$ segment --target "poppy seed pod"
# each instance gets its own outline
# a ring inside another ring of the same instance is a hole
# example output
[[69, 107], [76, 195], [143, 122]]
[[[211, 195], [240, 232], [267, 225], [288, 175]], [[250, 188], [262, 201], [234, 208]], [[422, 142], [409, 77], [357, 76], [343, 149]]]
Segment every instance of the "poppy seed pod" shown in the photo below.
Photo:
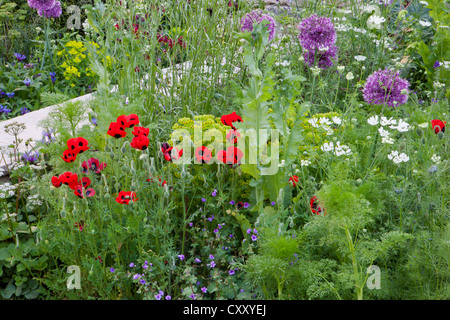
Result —
[[406, 149], [406, 144], [403, 142], [402, 141], [399, 145], [399, 151], [402, 152]]
[[109, 155], [112, 160], [115, 158], [115, 154], [112, 152], [111, 151]]

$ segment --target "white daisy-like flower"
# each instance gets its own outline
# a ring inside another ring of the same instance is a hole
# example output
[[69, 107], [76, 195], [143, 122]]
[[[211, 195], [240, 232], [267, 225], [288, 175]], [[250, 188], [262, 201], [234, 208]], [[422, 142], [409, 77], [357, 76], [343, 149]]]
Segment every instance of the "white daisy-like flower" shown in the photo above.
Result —
[[276, 66], [280, 66], [280, 65], [284, 67], [291, 65], [289, 64], [291, 63], [285, 60], [282, 62], [276, 62], [275, 64]]
[[353, 57], [358, 61], [364, 61], [368, 58], [367, 57], [360, 55], [355, 56]]
[[394, 125], [398, 122], [394, 119], [392, 119], [392, 117], [388, 119], [387, 118], [382, 116], [381, 118], [380, 125], [383, 126]]
[[323, 143], [325, 144], [321, 146], [321, 150], [326, 151], [324, 152], [332, 151], [334, 149], [334, 145], [333, 142], [329, 142], [331, 143]]
[[308, 121], [311, 125], [312, 127], [317, 128], [319, 127], [318, 123], [318, 119], [314, 118], [309, 119]]
[[348, 72], [346, 76], [346, 78], [349, 82], [350, 81], [354, 79], [353, 73], [352, 72]]
[[307, 160], [301, 160], [301, 164], [302, 168], [304, 166], [309, 166], [311, 163], [311, 161]]
[[425, 122], [425, 123], [418, 124], [418, 127], [423, 128], [427, 128], [429, 124], [427, 123], [429, 122]]
[[343, 122], [342, 121], [339, 117], [335, 116], [334, 117], [333, 115], [332, 120], [335, 124], [339, 125]]
[[344, 71], [345, 67], [346, 66], [337, 66], [337, 69], [339, 73], [342, 73]]
[[332, 122], [327, 118], [324, 117], [319, 119], [319, 123], [322, 125], [326, 125], [328, 126], [332, 124]]
[[379, 123], [379, 119], [378, 115], [376, 115], [371, 117], [367, 120], [368, 123], [373, 126], [378, 124]]
[[419, 3], [425, 6], [428, 6], [430, 4], [426, 1], [419, 1]]
[[381, 142], [384, 144], [393, 144], [394, 142], [394, 140], [390, 137], [382, 137]]
[[344, 145], [340, 145], [340, 141], [339, 140], [336, 144], [335, 151], [335, 155], [339, 157], [339, 156], [344, 155], [349, 155], [353, 152], [351, 150], [348, 146]]
[[391, 125], [390, 127], [391, 129], [395, 129], [399, 131], [400, 132], [405, 132], [409, 131], [410, 125], [406, 122], [401, 119], [400, 119], [397, 126], [395, 126]]
[[432, 25], [429, 21], [425, 20], [419, 20], [419, 24], [423, 26], [424, 27], [428, 27]]
[[381, 126], [378, 130], [379, 132], [381, 137], [383, 137], [388, 138], [390, 134], [388, 131], [384, 130], [383, 126], [382, 128]]

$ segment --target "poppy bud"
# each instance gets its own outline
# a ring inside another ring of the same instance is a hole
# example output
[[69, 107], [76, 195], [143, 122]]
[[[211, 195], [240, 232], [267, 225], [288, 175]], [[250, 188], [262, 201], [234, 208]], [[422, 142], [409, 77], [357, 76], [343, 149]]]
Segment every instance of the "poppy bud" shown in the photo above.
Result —
[[424, 136], [423, 135], [423, 130], [419, 127], [417, 127], [416, 130], [416, 134], [420, 137]]
[[435, 203], [431, 202], [429, 206], [429, 210], [434, 211], [436, 210], [437, 206]]
[[136, 172], [134, 168], [133, 167], [130, 171], [131, 174], [134, 175], [136, 174]]
[[425, 136], [424, 138], [423, 136], [421, 140], [422, 144], [426, 144]]
[[205, 188], [209, 188], [207, 187], [209, 186], [207, 182], [205, 182], [204, 185]]
[[109, 152], [111, 153], [109, 154], [111, 159], [114, 159], [115, 155], [113, 152]]
[[407, 145], [403, 142], [402, 141], [399, 145], [399, 151], [402, 152], [405, 150], [406, 146]]
[[169, 196], [170, 196], [168, 191], [167, 190], [164, 194], [165, 198], [169, 198]]
[[444, 134], [441, 130], [437, 135], [440, 140], [442, 140], [444, 136]]
[[121, 151], [124, 155], [126, 153], [126, 149], [127, 148], [123, 147], [122, 146]]
[[66, 217], [66, 211], [64, 210], [63, 209], [60, 213], [61, 217], [64, 218]]

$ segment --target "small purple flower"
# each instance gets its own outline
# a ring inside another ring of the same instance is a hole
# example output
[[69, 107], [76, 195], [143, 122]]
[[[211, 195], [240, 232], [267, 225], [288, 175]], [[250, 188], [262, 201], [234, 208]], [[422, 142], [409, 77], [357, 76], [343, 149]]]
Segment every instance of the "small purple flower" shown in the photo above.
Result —
[[203, 201], [201, 202], [206, 202], [206, 199], [204, 198], [200, 199]]
[[276, 27], [276, 23], [274, 19], [269, 15], [268, 14], [264, 14], [261, 10], [255, 10], [249, 13], [241, 19], [241, 31], [244, 32], [252, 32], [253, 30], [253, 24], [262, 22], [264, 20], [268, 21], [267, 27], [269, 32], [269, 36], [268, 40], [270, 41], [275, 38]]
[[19, 53], [14, 53], [14, 56], [18, 59], [16, 60], [22, 61], [26, 59], [26, 56]]
[[252, 235], [251, 237], [252, 241], [256, 241], [257, 240], [257, 236], [256, 235]]
[[29, 163], [31, 164], [37, 162], [39, 158], [39, 152], [29, 153], [25, 152], [22, 156], [21, 158], [26, 162], [24, 163]]
[[258, 232], [255, 227], [253, 231], [255, 234], [258, 234]]
[[140, 274], [136, 274], [133, 276], [133, 280], [136, 280], [140, 278], [142, 276]]
[[168, 295], [164, 298], [167, 300], [171, 300], [171, 296], [169, 295]]
[[272, 207], [273, 206], [276, 204], [273, 200], [271, 203]]
[[435, 68], [439, 68], [441, 65], [442, 64], [438, 61], [435, 62], [433, 67]]
[[110, 269], [111, 274], [112, 273], [116, 272], [115, 271], [115, 270], [112, 266]]
[[212, 232], [217, 233], [220, 231], [217, 229], [218, 228], [214, 229], [214, 231]]
[[0, 105], [0, 114], [2, 113], [6, 115], [10, 113], [12, 110], [7, 108], [6, 106]]
[[25, 79], [23, 82], [27, 87], [31, 85], [30, 84], [33, 82], [29, 79]]
[[214, 218], [214, 214], [213, 213], [212, 217], [206, 219], [211, 222], [212, 222], [212, 221]]
[[189, 226], [192, 227], [193, 225], [192, 221], [191, 223], [190, 221]]
[[38, 10], [47, 10], [53, 8], [55, 5], [56, 0], [28, 0], [28, 5], [32, 8]]
[[180, 255], [178, 255], [178, 256], [180, 260], [184, 260], [185, 258], [186, 257], [182, 254]]
[[251, 205], [249, 203], [245, 202], [244, 203], [244, 208], [247, 208]]
[[134, 263], [130, 263], [129, 266], [131, 268], [132, 268], [136, 265]]
[[140, 283], [144, 285], [146, 282], [143, 278], [142, 280], [141, 278]]
[[240, 289], [240, 292], [244, 292], [245, 290], [244, 289]]
[[209, 256], [210, 259], [214, 260], [214, 257], [211, 253]]
[[192, 294], [188, 297], [194, 300], [196, 299], [195, 294]]
[[201, 290], [203, 293], [207, 293], [207, 288], [206, 287], [202, 287]]
[[201, 263], [201, 260], [197, 258], [195, 258], [195, 262], [200, 263]]
[[229, 237], [232, 238], [233, 238], [233, 234], [230, 234]]
[[21, 114], [22, 115], [23, 115], [30, 112], [30, 110], [28, 108], [24, 107], [22, 107], [20, 112]]
[[248, 228], [246, 232], [248, 233], [246, 234], [250, 234], [252, 230], [251, 229], [250, 227], [249, 230]]
[[161, 300], [162, 296], [160, 294], [156, 294], [158, 295], [155, 295], [156, 300]]
[[217, 264], [213, 261], [212, 260], [210, 264], [207, 264], [207, 266], [211, 266], [209, 267], [214, 268], [216, 265]]
[[211, 194], [214, 198], [217, 194], [217, 190], [215, 188]]
[[10, 93], [6, 93], [6, 95], [9, 99], [10, 98], [14, 97], [15, 93], [13, 92], [8, 92]]
[[96, 117], [92, 117], [91, 119], [91, 123], [96, 126], [97, 126], [97, 118]]
[[229, 275], [234, 275], [235, 273], [236, 272], [232, 269], [230, 270], [229, 271]]
[[229, 202], [229, 204], [234, 205], [235, 203], [235, 201], [233, 200]]

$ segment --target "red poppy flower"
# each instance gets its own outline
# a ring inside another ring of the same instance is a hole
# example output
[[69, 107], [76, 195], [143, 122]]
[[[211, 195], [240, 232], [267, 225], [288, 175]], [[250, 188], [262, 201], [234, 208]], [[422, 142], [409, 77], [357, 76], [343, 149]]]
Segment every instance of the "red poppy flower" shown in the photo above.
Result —
[[232, 141], [235, 145], [237, 142], [237, 138], [240, 137], [241, 137], [241, 135], [237, 130], [231, 129], [227, 132], [226, 138], [228, 141]]
[[65, 172], [59, 176], [59, 181], [60, 179], [61, 183], [69, 186], [71, 185], [78, 184], [78, 175], [74, 173], [70, 172]]
[[76, 225], [74, 226], [78, 228], [80, 232], [83, 231], [85, 225], [83, 220], [79, 220], [81, 221], [78, 223], [73, 224]]
[[237, 201], [236, 208], [238, 209], [242, 209], [240, 208], [244, 207], [245, 204], [241, 201], [239, 201], [238, 203]]
[[95, 260], [99, 260], [100, 264], [101, 263], [103, 262], [101, 257], [99, 255], [96, 259], [95, 257]]
[[234, 112], [232, 113], [227, 115], [223, 115], [221, 118], [221, 122], [225, 125], [227, 126], [231, 126], [235, 131], [236, 129], [232, 123], [237, 121], [238, 122], [243, 122], [242, 118]]
[[77, 154], [79, 153], [83, 153], [83, 152], [88, 150], [90, 148], [86, 145], [88, 145], [88, 141], [85, 138], [81, 137], [77, 137], [79, 138], [72, 138], [67, 141], [67, 143], [68, 149]]
[[142, 135], [148, 137], [149, 133], [149, 128], [143, 127], [136, 127], [138, 126], [134, 127], [132, 134], [136, 137]]
[[139, 124], [139, 119], [137, 115], [135, 114], [131, 114], [127, 116], [127, 119], [128, 127], [131, 128], [138, 124]]
[[63, 152], [63, 156], [61, 158], [66, 162], [71, 163], [75, 161], [78, 154], [70, 150], [66, 150]]
[[295, 176], [290, 177], [289, 182], [294, 188], [297, 184], [299, 180], [298, 176], [294, 175]]
[[149, 142], [149, 141], [148, 137], [144, 135], [139, 135], [141, 136], [134, 137], [131, 142], [130, 145], [132, 147], [140, 150], [144, 150], [148, 148]]
[[82, 166], [82, 170], [84, 174], [88, 174], [89, 172], [90, 171], [99, 174], [105, 167], [106, 169], [107, 164], [102, 162], [101, 164], [98, 159], [94, 158], [91, 158], [87, 160], [89, 161], [84, 161], [81, 166]]
[[437, 134], [442, 131], [443, 132], [445, 132], [445, 126], [446, 122], [444, 120], [444, 122], [438, 119], [435, 119], [431, 121], [431, 123], [432, 127], [435, 133]]
[[125, 127], [125, 126], [117, 122], [111, 122], [109, 128], [107, 132], [107, 134], [115, 138], [122, 138], [126, 136]]
[[195, 153], [195, 155], [197, 162], [205, 163], [209, 163], [212, 158], [212, 155], [211, 150], [204, 146], [199, 146], [201, 147], [198, 147]]
[[138, 200], [138, 198], [136, 198], [136, 193], [131, 191], [125, 192], [127, 191], [120, 191], [117, 198], [116, 197], [116, 202], [118, 202], [120, 204], [126, 204], [128, 205], [130, 201], [134, 201], [134, 202]]
[[176, 160], [182, 157], [183, 153], [183, 149], [179, 150], [179, 152], [177, 148], [175, 148], [175, 155], [173, 157], [172, 155], [172, 151], [174, 148], [172, 147], [167, 143], [163, 143], [161, 147], [161, 152], [163, 153], [165, 160], [170, 161], [172, 161], [174, 157], [175, 161]]
[[226, 164], [235, 164], [239, 163], [243, 156], [243, 153], [239, 148], [231, 146], [232, 147], [228, 147], [226, 151], [224, 150], [220, 150], [217, 154], [217, 159], [222, 162]]
[[310, 205], [311, 211], [317, 215], [320, 215], [323, 210], [322, 209], [318, 204], [317, 198], [318, 197], [314, 196], [311, 198]]
[[51, 179], [52, 185], [57, 188], [59, 188], [62, 184], [61, 180], [58, 177], [54, 176]]
[[74, 193], [77, 197], [82, 198], [84, 198], [84, 193], [86, 196], [87, 197], [91, 197], [95, 195], [95, 193], [94, 189], [91, 188], [87, 189], [83, 188], [81, 185], [77, 185], [75, 189], [74, 188]]

